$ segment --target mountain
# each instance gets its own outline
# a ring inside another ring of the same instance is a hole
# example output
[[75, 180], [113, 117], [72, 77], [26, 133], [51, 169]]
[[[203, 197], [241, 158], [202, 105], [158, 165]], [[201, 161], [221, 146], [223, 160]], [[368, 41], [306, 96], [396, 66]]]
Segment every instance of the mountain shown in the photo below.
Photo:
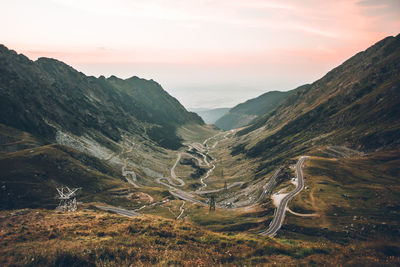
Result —
[[[398, 233], [398, 215], [400, 211], [400, 197], [398, 193], [400, 170], [400, 34], [395, 37], [387, 37], [364, 51], [356, 54], [315, 82], [298, 88], [272, 110], [261, 115], [247, 127], [227, 132], [228, 137], [211, 156], [220, 159], [224, 169], [218, 180], [213, 177], [208, 180], [208, 188], [212, 179], [222, 185], [225, 179], [228, 185], [234, 181], [240, 181], [246, 183], [234, 193], [227, 196], [219, 196], [220, 201], [236, 208], [250, 209], [253, 202], [256, 207], [252, 213], [243, 214], [240, 219], [255, 217], [269, 218], [263, 221], [264, 229], [273, 229], [275, 220], [280, 209], [288, 208], [281, 228], [274, 239], [322, 240], [339, 244], [355, 244], [366, 240], [375, 251], [380, 251], [380, 244], [392, 242], [399, 244]], [[276, 202], [296, 193], [293, 199], [283, 205]], [[399, 255], [399, 246], [395, 244], [395, 255]], [[348, 264], [363, 265], [356, 261]]]
[[192, 111], [196, 113], [203, 119], [205, 123], [209, 124], [213, 124], [220, 118], [226, 114], [227, 114], [230, 109], [231, 108], [218, 108], [214, 109], [200, 109], [194, 110], [196, 109], [189, 109]]
[[188, 108], [189, 111], [197, 113], [197, 112], [202, 111], [206, 111], [211, 109], [209, 108], [204, 108], [201, 107], [197, 108]]
[[79, 136], [90, 133], [96, 140], [101, 142], [102, 136], [117, 142], [126, 131], [142, 135], [146, 133], [149, 138], [163, 147], [177, 149], [180, 145], [180, 139], [175, 132], [177, 127], [186, 123], [203, 124], [202, 119], [195, 114], [187, 111], [176, 99], [171, 96], [156, 82], [135, 77], [123, 80], [113, 76], [107, 79], [102, 76], [98, 78], [87, 76], [58, 60], [47, 58], [40, 58], [36, 61], [32, 61], [23, 55], [19, 55], [4, 46], [0, 46], [0, 113], [8, 115], [0, 117], [0, 123], [25, 131], [49, 140], [55, 140], [57, 133], [66, 132]]
[[84, 189], [80, 195], [80, 200], [97, 198], [103, 200], [109, 198], [110, 193], [109, 191], [120, 187], [124, 184], [119, 178], [120, 174], [119, 171], [100, 159], [59, 144], [45, 144], [28, 133], [17, 130], [0, 124], [0, 182], [1, 186], [0, 195], [0, 210], [6, 209], [31, 208], [43, 207], [48, 208], [54, 208], [57, 202], [54, 198], [55, 194], [55, 188], [60, 185], [67, 185], [70, 187], [83, 187]]
[[283, 99], [290, 95], [294, 90], [286, 92], [274, 91], [265, 93], [261, 95], [256, 98], [248, 100], [245, 102], [237, 105], [228, 111], [229, 112], [220, 118], [214, 124], [221, 129], [228, 130], [242, 127], [247, 125], [256, 118], [261, 115], [269, 112], [279, 105]]
[[101, 201], [120, 205], [123, 201], [116, 191], [128, 192], [133, 188], [129, 183], [125, 169], [134, 174], [133, 178], [141, 183], [154, 185], [154, 177], [161, 177], [168, 166], [169, 158], [165, 159], [170, 151], [181, 147], [183, 138], [181, 127], [190, 133], [193, 127], [198, 134], [208, 131], [203, 121], [197, 114], [187, 111], [175, 98], [171, 96], [155, 81], [142, 79], [135, 76], [125, 80], [112, 76], [108, 78], [87, 76], [58, 60], [47, 58], [40, 58], [34, 62], [0, 44], [0, 209], [48, 207], [54, 207], [58, 201], [54, 199], [56, 187], [64, 185], [83, 188], [79, 198], [83, 201]]
[[[292, 90], [273, 107], [261, 103], [258, 112], [254, 111], [255, 104], [238, 108], [257, 117], [247, 127], [226, 132], [218, 131], [211, 125], [205, 125], [197, 115], [188, 112], [155, 82], [133, 77], [125, 80], [114, 77], [88, 77], [55, 60], [43, 59], [33, 62], [8, 50], [2, 51], [0, 63], [0, 221], [3, 227], [0, 236], [0, 262], [2, 266], [27, 265], [85, 266], [106, 265], [289, 265], [322, 266], [352, 265], [356, 266], [395, 265], [400, 262], [399, 227], [400, 198], [398, 180], [400, 173], [400, 36], [387, 38], [351, 58], [315, 82]], [[79, 187], [78, 212], [52, 211], [59, 201], [53, 197], [60, 186]], [[63, 251], [53, 245], [62, 242]], [[213, 201], [216, 209], [210, 209]]]
[[251, 157], [261, 157], [267, 159], [271, 162], [278, 162], [284, 158], [305, 153], [316, 147], [326, 145], [339, 145], [362, 151], [371, 151], [396, 148], [400, 143], [400, 35], [393, 37], [387, 37], [366, 50], [357, 54], [312, 84], [301, 87], [283, 101], [276, 109], [261, 116], [254, 124], [239, 132], [238, 136], [247, 136], [246, 141], [237, 145], [233, 153], [238, 153], [242, 152]]

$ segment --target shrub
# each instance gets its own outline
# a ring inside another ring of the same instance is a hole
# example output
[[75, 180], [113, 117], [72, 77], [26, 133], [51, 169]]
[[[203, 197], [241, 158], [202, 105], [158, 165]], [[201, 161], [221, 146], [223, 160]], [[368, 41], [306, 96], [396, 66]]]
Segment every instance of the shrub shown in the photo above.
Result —
[[95, 264], [86, 260], [83, 258], [69, 252], [63, 252], [59, 254], [58, 254], [55, 260], [54, 266], [59, 267], [75, 267], [81, 266], [90, 267], [95, 266]]

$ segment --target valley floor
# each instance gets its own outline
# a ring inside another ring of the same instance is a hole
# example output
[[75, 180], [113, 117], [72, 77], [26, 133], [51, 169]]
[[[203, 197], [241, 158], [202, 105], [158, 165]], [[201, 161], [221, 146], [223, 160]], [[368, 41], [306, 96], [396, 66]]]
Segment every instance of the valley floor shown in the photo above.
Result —
[[[343, 147], [323, 147], [307, 152], [305, 162], [298, 161], [299, 157], [288, 158], [279, 166], [257, 159], [246, 158], [242, 154], [232, 155], [232, 148], [237, 141], [233, 131], [219, 132], [214, 129], [192, 129], [188, 127], [180, 130], [186, 144], [178, 151], [158, 150], [148, 144], [127, 139], [119, 145], [120, 150], [99, 160], [59, 144], [39, 145], [29, 136], [17, 136], [20, 147], [9, 149], [11, 143], [7, 143], [0, 154], [0, 164], [3, 174], [0, 194], [5, 210], [0, 212], [0, 266], [35, 266], [39, 265], [80, 266], [170, 265], [174, 266], [253, 265], [328, 265], [400, 265], [398, 176], [400, 155], [398, 151], [377, 152], [368, 155]], [[52, 211], [57, 202], [53, 190], [59, 183], [84, 188], [78, 200], [83, 202], [76, 213]], [[266, 231], [276, 215], [277, 201], [297, 188], [301, 189], [287, 204], [288, 211], [281, 208], [279, 214], [284, 218], [281, 229], [276, 227], [270, 237], [258, 234]], [[216, 210], [211, 212], [208, 206], [212, 195], [216, 201]], [[299, 188], [299, 169], [304, 171], [304, 184]], [[27, 184], [33, 189], [25, 193]], [[20, 209], [21, 205], [34, 209]], [[112, 214], [103, 210], [119, 213]]]

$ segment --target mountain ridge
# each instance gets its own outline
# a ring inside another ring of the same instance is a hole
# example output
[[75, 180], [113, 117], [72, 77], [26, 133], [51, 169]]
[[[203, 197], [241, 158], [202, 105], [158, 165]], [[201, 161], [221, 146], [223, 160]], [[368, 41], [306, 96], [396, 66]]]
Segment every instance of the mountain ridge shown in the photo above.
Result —
[[229, 112], [217, 120], [215, 123], [216, 126], [224, 130], [230, 130], [235, 128], [239, 128], [245, 126], [249, 124], [259, 116], [263, 114], [273, 110], [282, 100], [292, 93], [293, 90], [284, 92], [278, 91], [270, 91], [263, 94], [255, 98], [246, 101], [235, 106], [229, 110]]
[[180, 125], [187, 123], [203, 124], [202, 119], [193, 113], [189, 113], [176, 99], [171, 96], [155, 81], [142, 79], [134, 76], [125, 80], [113, 78], [113, 76], [107, 79], [103, 76], [96, 78], [77, 71], [70, 66], [56, 59], [42, 58], [32, 61], [22, 54], [18, 54], [2, 45], [0, 49], [0, 75], [1, 113], [10, 116], [2, 116], [0, 122], [18, 129], [36, 134], [50, 140], [54, 140], [57, 129], [53, 126], [58, 124], [60, 128], [79, 136], [85, 133], [90, 129], [99, 132], [114, 141], [120, 141], [123, 131], [135, 132], [140, 135], [147, 131], [150, 138], [161, 146], [177, 149], [180, 145], [180, 139], [176, 134], [176, 128]]
[[400, 60], [400, 34], [395, 37], [387, 37], [364, 51], [356, 54], [312, 84], [301, 88], [288, 98], [271, 113], [263, 115], [251, 126], [238, 133], [239, 136], [253, 136], [253, 142], [242, 143], [236, 151], [244, 151], [250, 157], [268, 157], [287, 150], [291, 150], [297, 147], [298, 151], [304, 151], [317, 144], [322, 145], [329, 143], [345, 145], [360, 150], [373, 150], [383, 148], [387, 146], [392, 148], [400, 144], [400, 112], [397, 108], [400, 104], [399, 80]]

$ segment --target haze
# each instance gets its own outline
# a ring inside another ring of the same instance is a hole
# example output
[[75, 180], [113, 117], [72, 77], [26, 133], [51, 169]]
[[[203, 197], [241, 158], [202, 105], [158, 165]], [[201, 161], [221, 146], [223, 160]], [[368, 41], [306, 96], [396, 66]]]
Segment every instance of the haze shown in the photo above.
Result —
[[357, 1], [353, 0], [337, 1], [274, 1], [226, 0], [216, 1], [206, 0], [184, 1], [176, 0], [164, 1], [160, 0], [148, 1], [120, 0], [116, 1], [96, 0], [40, 0], [36, 1], [22, 0], [2, 0], [0, 22], [1, 43], [34, 59], [44, 56], [56, 58], [89, 75], [114, 75], [125, 78], [135, 75], [141, 77], [155, 80], [187, 107], [193, 108], [204, 107], [229, 107], [270, 90], [288, 90], [317, 79], [349, 57], [387, 36], [397, 34], [400, 27], [400, 4], [399, 0], [387, 1]]

